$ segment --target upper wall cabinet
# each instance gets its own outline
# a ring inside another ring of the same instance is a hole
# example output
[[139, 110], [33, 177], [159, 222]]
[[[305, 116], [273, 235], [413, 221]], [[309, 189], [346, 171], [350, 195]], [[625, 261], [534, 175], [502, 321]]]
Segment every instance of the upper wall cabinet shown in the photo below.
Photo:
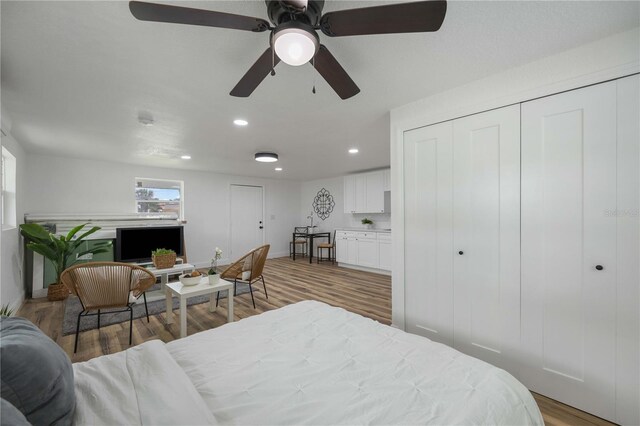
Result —
[[359, 174], [344, 176], [344, 199], [345, 213], [384, 213], [385, 172], [389, 170], [378, 171]]

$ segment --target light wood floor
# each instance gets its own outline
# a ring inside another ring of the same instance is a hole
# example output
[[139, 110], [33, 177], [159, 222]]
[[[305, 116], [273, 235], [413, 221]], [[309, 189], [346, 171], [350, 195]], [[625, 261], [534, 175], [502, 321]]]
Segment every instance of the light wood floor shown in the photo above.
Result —
[[[236, 320], [303, 300], [317, 300], [346, 309], [389, 325], [391, 318], [391, 278], [387, 276], [337, 267], [327, 263], [310, 265], [307, 259], [301, 258], [294, 262], [288, 258], [268, 259], [264, 271], [269, 299], [267, 300], [260, 285], [255, 285], [256, 310], [252, 305], [249, 293], [235, 297], [234, 314]], [[74, 362], [83, 361], [105, 354], [115, 353], [128, 348], [128, 322], [103, 327], [99, 330], [92, 330], [80, 333], [78, 353], [73, 355], [74, 335], [65, 336], [61, 334], [65, 302], [50, 302], [45, 299], [29, 299], [17, 314], [31, 320], [64, 349]], [[534, 394], [547, 425], [555, 426], [566, 425], [610, 425], [610, 423], [540, 395]], [[167, 342], [179, 338], [179, 325], [177, 320], [171, 325], [165, 325], [165, 312], [151, 316], [149, 324], [144, 317], [133, 321], [133, 346], [155, 338]], [[226, 322], [226, 301], [221, 301], [221, 307], [214, 313], [209, 313], [207, 303], [188, 307], [187, 330], [189, 335], [221, 325]]]

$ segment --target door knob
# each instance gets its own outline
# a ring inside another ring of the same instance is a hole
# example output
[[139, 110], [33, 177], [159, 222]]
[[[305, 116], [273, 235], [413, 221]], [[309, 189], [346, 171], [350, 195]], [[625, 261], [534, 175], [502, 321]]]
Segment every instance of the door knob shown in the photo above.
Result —
[[259, 226], [259, 229], [263, 229], [263, 226]]
[[463, 255], [465, 253], [463, 251], [459, 251], [458, 253], [459, 255]]
[[595, 269], [599, 271], [603, 270], [605, 268], [601, 265], [596, 265]]

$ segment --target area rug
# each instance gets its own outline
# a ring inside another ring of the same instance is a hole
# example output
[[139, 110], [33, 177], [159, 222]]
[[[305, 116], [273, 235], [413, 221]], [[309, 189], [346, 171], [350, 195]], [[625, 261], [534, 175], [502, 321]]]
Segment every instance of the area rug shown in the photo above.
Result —
[[[78, 314], [82, 311], [82, 306], [78, 298], [74, 296], [71, 296], [66, 300], [62, 331], [63, 335], [75, 334]], [[107, 310], [101, 310], [101, 327], [124, 322], [130, 319], [130, 312], [111, 313]], [[166, 311], [166, 304], [164, 299], [148, 302], [148, 310], [150, 316]], [[81, 319], [79, 331], [85, 331], [97, 328], [97, 316], [88, 316]], [[144, 303], [136, 303], [133, 307], [133, 318], [135, 319], [147, 316], [146, 315]], [[203, 295], [194, 297], [187, 299], [187, 306], [209, 302], [210, 295]], [[237, 296], [249, 292], [249, 284], [237, 283]], [[179, 300], [175, 297], [173, 299], [173, 309], [178, 311], [179, 305]], [[156, 283], [149, 291], [156, 291], [160, 290], [160, 285]], [[227, 291], [220, 292], [220, 299], [227, 297]]]

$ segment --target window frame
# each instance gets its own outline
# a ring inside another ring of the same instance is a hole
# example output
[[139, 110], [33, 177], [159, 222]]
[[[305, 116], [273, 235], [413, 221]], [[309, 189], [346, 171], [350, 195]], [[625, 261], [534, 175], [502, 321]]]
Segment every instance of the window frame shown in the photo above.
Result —
[[[134, 210], [136, 214], [141, 214], [154, 215], [154, 213], [144, 212], [138, 212], [138, 203], [142, 202], [149, 203], [166, 203], [179, 204], [179, 208], [178, 221], [184, 221], [184, 200], [185, 202], [184, 193], [184, 181], [177, 179], [152, 178], [146, 177], [135, 177], [133, 188]], [[138, 188], [137, 183], [140, 181], [147, 181], [168, 182], [179, 185], [180, 199], [179, 201], [147, 200], [136, 200], [136, 189]], [[158, 215], [162, 215], [164, 213], [157, 213]]]
[[[4, 231], [17, 228], [17, 158], [3, 145], [0, 153], [1, 159], [0, 167], [1, 171], [0, 181], [1, 179], [0, 194], [0, 211], [2, 225], [0, 230]], [[8, 214], [9, 218], [7, 218], [5, 208], [7, 208], [6, 204], [8, 199], [7, 194], [11, 194], [11, 203], [10, 207], [11, 211]], [[8, 178], [7, 174], [8, 169], [11, 174]], [[6, 166], [9, 162], [9, 167]]]

